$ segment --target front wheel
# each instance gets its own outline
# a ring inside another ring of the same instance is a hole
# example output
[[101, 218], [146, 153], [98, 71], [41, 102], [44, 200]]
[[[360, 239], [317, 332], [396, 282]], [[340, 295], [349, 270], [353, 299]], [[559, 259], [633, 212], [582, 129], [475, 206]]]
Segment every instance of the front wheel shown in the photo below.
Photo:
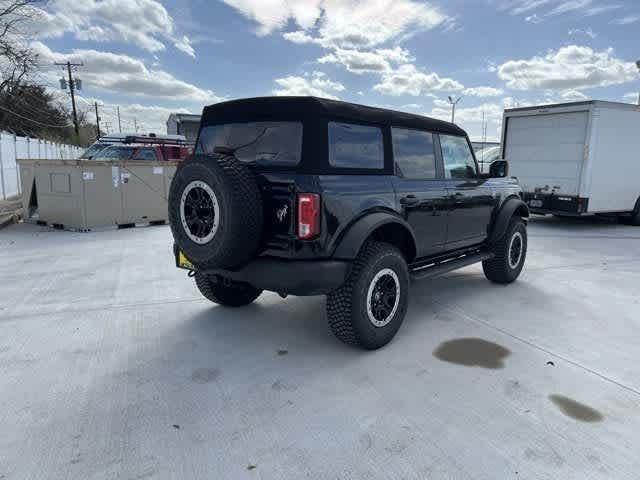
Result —
[[251, 303], [259, 297], [263, 291], [243, 282], [236, 282], [213, 277], [200, 273], [195, 273], [195, 279], [196, 285], [202, 295], [209, 300], [220, 305], [230, 307], [239, 307], [247, 305]]
[[519, 217], [514, 217], [511, 221], [505, 235], [498, 241], [493, 246], [491, 250], [494, 255], [492, 259], [483, 261], [483, 270], [487, 279], [493, 282], [503, 284], [507, 284], [516, 280], [522, 271], [525, 261], [527, 249], [527, 231], [523, 220]]
[[338, 339], [346, 343], [370, 350], [378, 349], [390, 342], [402, 324], [408, 306], [409, 274], [406, 260], [397, 248], [387, 243], [369, 242], [363, 248], [356, 259], [345, 283], [339, 288], [327, 296], [327, 310], [329, 326]]

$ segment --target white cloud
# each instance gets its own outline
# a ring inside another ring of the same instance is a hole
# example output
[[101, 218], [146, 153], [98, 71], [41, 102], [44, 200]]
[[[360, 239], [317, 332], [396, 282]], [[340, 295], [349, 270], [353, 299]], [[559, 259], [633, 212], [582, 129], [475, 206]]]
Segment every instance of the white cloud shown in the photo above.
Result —
[[534, 23], [540, 23], [546, 17], [573, 14], [583, 16], [595, 16], [613, 10], [621, 8], [621, 6], [615, 4], [603, 5], [598, 2], [601, 0], [512, 0], [507, 2], [503, 2], [498, 10], [507, 11], [513, 15], [527, 15], [524, 20]]
[[280, 87], [273, 90], [273, 95], [284, 96], [313, 96], [334, 99], [339, 99], [334, 93], [345, 91], [345, 87], [340, 83], [330, 79], [322, 72], [314, 71], [310, 76], [307, 74], [306, 78], [302, 76], [291, 76], [275, 79], [276, 84]]
[[640, 93], [636, 92], [629, 92], [625, 94], [624, 93], [623, 100], [624, 102], [629, 103], [636, 104], [636, 105], [640, 104], [639, 101], [640, 96], [639, 98]]
[[[200, 114], [202, 109], [195, 109], [190, 111], [184, 108], [171, 108], [163, 106], [153, 105], [144, 105], [137, 103], [120, 105], [120, 119], [123, 133], [133, 133], [136, 124], [140, 133], [149, 133], [166, 134], [166, 121], [171, 113], [191, 113]], [[99, 111], [101, 122], [101, 128], [113, 133], [118, 131], [118, 119], [115, 106], [104, 102], [98, 98], [87, 98], [86, 101], [92, 103], [97, 100], [99, 107]], [[86, 108], [89, 121], [94, 122], [95, 116], [93, 108], [80, 102], [80, 109]]]
[[640, 15], [628, 15], [623, 17], [615, 19], [612, 23], [619, 25], [628, 25], [640, 22]]
[[174, 44], [175, 48], [182, 51], [193, 58], [196, 58], [195, 51], [190, 40], [185, 34], [181, 39], [177, 39]]
[[317, 43], [315, 39], [309, 35], [304, 31], [298, 30], [300, 31], [287, 32], [283, 33], [283, 37], [290, 42], [298, 44]]
[[600, 87], [624, 83], [637, 79], [637, 66], [632, 62], [627, 62], [615, 56], [613, 49], [595, 51], [589, 47], [570, 45], [554, 51], [550, 51], [545, 55], [522, 60], [510, 60], [499, 66], [497, 70], [499, 78], [505, 81], [508, 87], [518, 90], [541, 89], [564, 90], [572, 89], [577, 90], [594, 87]]
[[141, 96], [162, 98], [168, 100], [176, 100], [192, 102], [201, 104], [212, 103], [223, 100], [210, 90], [201, 88], [176, 78], [171, 74], [162, 70], [147, 68], [143, 61], [126, 55], [93, 50], [77, 49], [68, 54], [53, 51], [48, 47], [40, 42], [34, 42], [30, 45], [39, 56], [39, 60], [42, 65], [50, 65], [56, 62], [82, 62], [84, 65], [78, 75], [84, 82], [85, 89], [96, 88], [122, 95]]
[[406, 62], [412, 59], [408, 51], [399, 47], [391, 49], [380, 49], [372, 51], [362, 51], [351, 49], [336, 48], [333, 52], [326, 55], [318, 59], [318, 62], [322, 64], [330, 63], [343, 65], [347, 70], [353, 73], [359, 74], [367, 72], [383, 72], [390, 71], [392, 67], [390, 62]]
[[305, 43], [316, 42], [328, 48], [337, 47], [349, 49], [373, 47], [406, 34], [411, 30], [431, 29], [445, 24], [448, 19], [438, 8], [427, 2], [414, 0], [303, 0], [295, 2], [287, 0], [222, 0], [258, 24], [257, 33], [262, 36], [284, 28], [292, 20], [300, 29], [284, 34], [285, 38], [296, 43]]
[[[479, 105], [469, 106], [465, 106], [465, 99], [456, 107], [455, 122], [467, 131], [470, 137], [474, 140], [481, 141], [486, 132], [486, 141], [499, 141], [504, 110], [508, 108], [531, 106], [533, 102], [520, 99], [517, 100], [511, 97], [505, 97], [500, 100], [490, 102], [486, 102]], [[434, 99], [434, 108], [425, 114], [429, 116], [447, 121], [451, 121], [451, 106], [445, 99]]]
[[466, 88], [462, 93], [469, 96], [484, 97], [495, 97], [503, 95], [505, 93], [502, 89], [491, 87], [486, 87], [480, 86], [482, 87], [476, 87]]
[[435, 73], [428, 73], [420, 71], [413, 64], [405, 64], [394, 70], [382, 74], [382, 78], [380, 83], [376, 84], [373, 88], [380, 93], [395, 96], [409, 95], [416, 96], [425, 95], [435, 91], [459, 91], [463, 89], [463, 85], [455, 80], [448, 78], [444, 78]]
[[591, 97], [580, 91], [576, 90], [566, 90], [561, 92], [560, 93], [560, 100], [571, 102], [576, 101], [582, 101], [587, 100]]
[[169, 41], [180, 50], [195, 58], [195, 53], [186, 36], [179, 38], [175, 33], [174, 21], [164, 6], [158, 0], [50, 0], [41, 8], [34, 7], [39, 14], [38, 20], [31, 28], [36, 38], [50, 38], [60, 37], [70, 31], [79, 40], [88, 40], [101, 42], [118, 41], [132, 43], [149, 52], [157, 52], [165, 49], [165, 41]]
[[578, 28], [576, 29], [569, 29], [568, 31], [568, 35], [573, 36], [578, 36], [582, 35], [587, 36], [592, 39], [596, 39], [597, 35], [591, 28], [582, 29]]

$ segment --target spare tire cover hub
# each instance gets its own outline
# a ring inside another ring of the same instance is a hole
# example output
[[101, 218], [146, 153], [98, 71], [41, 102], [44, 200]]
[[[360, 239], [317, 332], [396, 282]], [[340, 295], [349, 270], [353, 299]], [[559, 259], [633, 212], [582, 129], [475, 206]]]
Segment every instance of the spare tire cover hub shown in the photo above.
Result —
[[185, 234], [194, 242], [198, 244], [205, 244], [212, 240], [218, 229], [220, 218], [220, 211], [217, 197], [211, 187], [206, 183], [202, 181], [192, 181], [185, 188], [181, 196], [180, 207], [180, 213], [181, 221]]

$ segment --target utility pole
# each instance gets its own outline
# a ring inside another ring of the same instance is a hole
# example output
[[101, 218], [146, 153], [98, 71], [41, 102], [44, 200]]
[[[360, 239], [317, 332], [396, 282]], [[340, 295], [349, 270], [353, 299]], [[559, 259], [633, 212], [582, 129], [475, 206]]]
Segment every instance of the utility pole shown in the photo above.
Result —
[[[640, 60], [637, 60], [636, 63], [636, 65], [640, 73]], [[640, 107], [640, 93], [639, 91], [638, 98], [638, 104]]]
[[455, 112], [456, 106], [460, 101], [463, 97], [461, 96], [454, 100], [453, 96], [448, 96], [448, 100], [449, 102], [452, 106], [452, 110], [451, 123], [455, 123]]
[[72, 108], [74, 127], [75, 133], [78, 138], [79, 136], [79, 126], [77, 117], [77, 113], [75, 99], [75, 89], [76, 85], [72, 76], [72, 67], [78, 67], [83, 66], [83, 63], [75, 63], [68, 62], [64, 63], [55, 63], [55, 65], [60, 66], [67, 66], [68, 78], [68, 83], [69, 85], [72, 103]]
[[94, 103], [95, 108], [96, 124], [97, 134], [96, 136], [98, 140], [100, 137], [100, 120], [97, 101], [95, 102]]
[[134, 116], [134, 128], [136, 135], [138, 132], [138, 127], [136, 118]]
[[117, 112], [118, 125], [119, 133], [122, 133], [121, 122], [121, 120], [119, 106], [120, 105], [116, 106]]

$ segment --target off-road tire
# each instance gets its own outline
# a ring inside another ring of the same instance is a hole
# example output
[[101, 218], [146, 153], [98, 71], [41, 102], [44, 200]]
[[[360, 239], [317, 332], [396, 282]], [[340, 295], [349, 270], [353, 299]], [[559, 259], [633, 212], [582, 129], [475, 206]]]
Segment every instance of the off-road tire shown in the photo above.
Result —
[[[409, 273], [406, 261], [401, 252], [394, 246], [386, 243], [376, 242], [368, 242], [363, 247], [354, 262], [345, 283], [327, 296], [326, 308], [329, 326], [336, 337], [345, 343], [369, 350], [377, 349], [385, 345], [392, 340], [403, 322], [407, 310], [409, 287]], [[376, 274], [390, 268], [396, 275], [399, 283], [399, 302], [389, 322], [383, 326], [377, 326], [370, 320], [367, 306], [369, 289]]]
[[[491, 259], [482, 262], [483, 270], [487, 279], [494, 283], [507, 284], [516, 280], [522, 271], [525, 262], [527, 249], [527, 230], [524, 222], [519, 216], [514, 216], [511, 220], [506, 233], [492, 247], [492, 252], [495, 256]], [[520, 236], [521, 246], [521, 255], [515, 267], [510, 263], [510, 247], [515, 236]]]
[[245, 306], [251, 303], [261, 295], [262, 291], [246, 283], [240, 282], [231, 282], [227, 284], [201, 273], [195, 273], [195, 282], [198, 289], [203, 296], [214, 303], [224, 306], [231, 307], [238, 307]]
[[[201, 269], [212, 268], [232, 268], [242, 266], [256, 255], [261, 237], [263, 226], [263, 209], [261, 196], [255, 177], [247, 167], [232, 156], [226, 155], [195, 155], [179, 166], [171, 183], [168, 200], [169, 220], [174, 238], [179, 248], [191, 262]], [[203, 182], [212, 190], [216, 197], [219, 210], [218, 227], [213, 237], [205, 243], [197, 243], [190, 238], [181, 219], [181, 196], [193, 181]]]

